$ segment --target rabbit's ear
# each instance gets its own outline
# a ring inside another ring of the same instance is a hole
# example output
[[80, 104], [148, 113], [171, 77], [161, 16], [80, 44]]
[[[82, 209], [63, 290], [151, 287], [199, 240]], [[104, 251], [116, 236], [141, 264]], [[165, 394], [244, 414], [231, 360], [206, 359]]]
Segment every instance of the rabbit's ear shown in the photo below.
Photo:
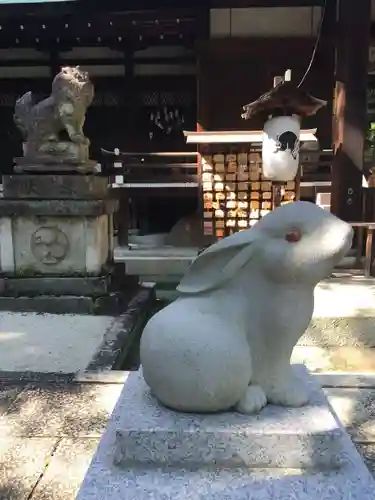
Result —
[[182, 294], [195, 294], [208, 291], [212, 289], [217, 288], [230, 279], [250, 260], [254, 252], [254, 246], [253, 242], [258, 238], [258, 232], [254, 229], [250, 229], [226, 238], [216, 243], [209, 247], [195, 259], [177, 287], [177, 291]]

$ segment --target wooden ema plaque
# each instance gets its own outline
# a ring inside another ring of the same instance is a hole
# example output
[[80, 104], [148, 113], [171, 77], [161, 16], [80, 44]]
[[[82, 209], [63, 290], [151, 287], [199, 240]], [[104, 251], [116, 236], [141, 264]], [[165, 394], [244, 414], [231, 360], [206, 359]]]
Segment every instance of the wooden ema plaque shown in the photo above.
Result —
[[[225, 154], [223, 153], [201, 156], [201, 180], [203, 199], [203, 219], [204, 235], [212, 237], [213, 240], [219, 239], [250, 227], [256, 223], [259, 219], [272, 210], [272, 183], [262, 177], [262, 161], [260, 152], [251, 150], [247, 152]], [[296, 198], [298, 180], [282, 184], [282, 204], [293, 202]]]

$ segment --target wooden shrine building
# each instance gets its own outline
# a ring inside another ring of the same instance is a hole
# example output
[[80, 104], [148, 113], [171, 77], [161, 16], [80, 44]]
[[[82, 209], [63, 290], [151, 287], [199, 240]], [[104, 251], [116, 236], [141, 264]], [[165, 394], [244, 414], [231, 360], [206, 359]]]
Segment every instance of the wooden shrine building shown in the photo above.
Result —
[[[248, 122], [241, 119], [242, 106], [258, 97], [272, 86], [273, 78], [290, 68], [293, 78], [318, 97], [328, 101], [328, 107], [302, 124], [303, 129], [316, 128], [321, 151], [328, 150], [316, 158], [314, 165], [304, 169], [302, 180], [331, 183], [331, 207], [336, 214], [349, 221], [363, 219], [363, 175], [369, 179], [371, 165], [363, 165], [365, 138], [368, 122], [366, 107], [370, 38], [375, 17], [375, 2], [370, 0], [202, 0], [158, 0], [104, 0], [39, 1], [5, 2], [0, 2], [0, 120], [1, 172], [11, 171], [13, 157], [20, 153], [21, 140], [12, 120], [13, 108], [16, 98], [29, 89], [42, 98], [49, 93], [51, 80], [63, 65], [80, 65], [90, 73], [96, 88], [95, 102], [87, 114], [86, 133], [92, 142], [91, 156], [101, 162], [101, 149], [146, 152], [195, 152], [194, 145], [186, 143], [183, 130], [223, 131], [260, 130], [261, 124], [256, 121]], [[375, 217], [374, 202], [368, 196], [367, 217]], [[195, 204], [187, 202], [186, 211]]]

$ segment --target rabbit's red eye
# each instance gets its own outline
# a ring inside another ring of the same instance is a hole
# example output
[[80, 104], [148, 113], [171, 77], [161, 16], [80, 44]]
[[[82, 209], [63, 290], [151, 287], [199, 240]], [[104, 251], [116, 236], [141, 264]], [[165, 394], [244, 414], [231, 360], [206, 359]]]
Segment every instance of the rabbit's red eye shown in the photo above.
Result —
[[295, 243], [301, 240], [301, 233], [298, 229], [294, 229], [287, 233], [285, 236], [286, 241], [290, 243]]

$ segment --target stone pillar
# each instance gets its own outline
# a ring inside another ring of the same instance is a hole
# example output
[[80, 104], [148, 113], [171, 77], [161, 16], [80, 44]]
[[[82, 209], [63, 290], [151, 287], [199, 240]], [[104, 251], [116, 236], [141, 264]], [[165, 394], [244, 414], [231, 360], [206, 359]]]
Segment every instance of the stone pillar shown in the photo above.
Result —
[[0, 201], [0, 271], [5, 280], [5, 295], [11, 297], [24, 296], [31, 297], [43, 295], [48, 296], [85, 296], [91, 299], [90, 312], [95, 312], [95, 302], [97, 298], [108, 294], [110, 283], [109, 264], [112, 258], [112, 217], [118, 203], [109, 196], [107, 178], [90, 175], [68, 174], [27, 174], [3, 176], [4, 196]]

